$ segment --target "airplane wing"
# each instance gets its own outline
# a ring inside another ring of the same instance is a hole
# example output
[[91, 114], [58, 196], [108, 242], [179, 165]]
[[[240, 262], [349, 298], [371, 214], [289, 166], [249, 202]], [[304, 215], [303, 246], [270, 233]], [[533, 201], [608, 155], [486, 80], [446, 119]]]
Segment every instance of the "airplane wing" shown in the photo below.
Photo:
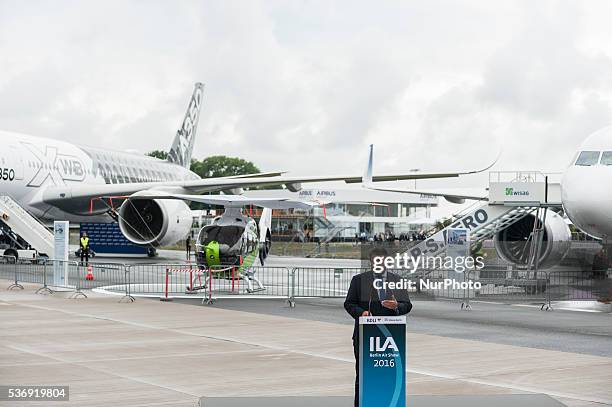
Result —
[[[240, 176], [179, 181], [159, 182], [147, 182], [95, 185], [71, 185], [59, 187], [47, 187], [42, 194], [42, 200], [46, 203], [54, 205], [74, 199], [90, 199], [105, 196], [119, 196], [126, 197], [139, 192], [151, 190], [179, 194], [200, 194], [211, 192], [236, 190], [251, 187], [269, 187], [283, 185], [292, 191], [298, 191], [303, 183], [342, 181], [346, 183], [362, 183], [369, 186], [376, 182], [457, 177], [486, 171], [497, 162], [497, 158], [490, 164], [482, 169], [452, 172], [430, 173], [423, 172], [372, 176], [373, 158], [373, 145], [370, 145], [368, 165], [364, 176], [287, 176], [278, 172], [253, 174]], [[447, 197], [452, 199], [451, 194]]]
[[[466, 199], [475, 200], [488, 200], [488, 194], [486, 191], [478, 194], [466, 194], [448, 191], [430, 190], [404, 189], [384, 187], [374, 186], [374, 177], [372, 176], [373, 166], [373, 145], [370, 145], [368, 161], [363, 178], [363, 187], [367, 189], [380, 191], [406, 193], [439, 196], [444, 197], [448, 202], [460, 204], [464, 203]], [[485, 168], [481, 170], [470, 172], [472, 174], [485, 171], [492, 167], [497, 161], [499, 157], [499, 152], [498, 155], [494, 162]], [[467, 172], [460, 175], [468, 174]]]
[[[275, 171], [273, 172], [264, 172], [249, 174], [240, 175], [227, 177], [223, 177], [226, 179], [233, 179], [250, 178], [269, 177], [273, 177], [280, 176], [287, 173], [285, 172], [287, 171]], [[215, 178], [218, 179], [220, 178]]]
[[419, 189], [405, 189], [381, 187], [374, 186], [370, 185], [363, 185], [367, 189], [380, 191], [404, 193], [423, 195], [439, 196], [445, 198], [448, 202], [462, 204], [466, 199], [473, 200], [488, 200], [488, 194], [485, 190], [482, 194], [465, 194], [452, 191], [431, 190]]
[[[149, 182], [99, 185], [80, 185], [46, 188], [42, 196], [44, 202], [54, 204], [73, 199], [96, 198], [102, 196], [128, 196], [140, 191], [155, 190], [186, 194], [197, 194], [242, 188], [255, 187], [269, 187], [283, 185], [292, 190], [298, 190], [302, 183], [307, 183], [341, 181], [348, 183], [358, 183], [364, 180], [362, 176], [287, 176], [283, 175], [279, 176], [252, 175], [239, 177], [213, 178], [197, 180], [162, 182]], [[486, 171], [492, 164], [482, 169], [460, 172], [436, 173], [414, 173], [373, 176], [370, 182], [398, 181], [403, 180], [457, 177], [461, 175], [471, 174]]]
[[128, 197], [132, 200], [136, 199], [175, 199], [194, 202], [198, 202], [213, 205], [218, 205], [228, 207], [240, 207], [250, 205], [272, 209], [285, 209], [294, 208], [309, 209], [317, 204], [312, 202], [286, 198], [251, 198], [240, 195], [197, 195], [177, 194], [152, 191], [145, 191], [142, 193]]

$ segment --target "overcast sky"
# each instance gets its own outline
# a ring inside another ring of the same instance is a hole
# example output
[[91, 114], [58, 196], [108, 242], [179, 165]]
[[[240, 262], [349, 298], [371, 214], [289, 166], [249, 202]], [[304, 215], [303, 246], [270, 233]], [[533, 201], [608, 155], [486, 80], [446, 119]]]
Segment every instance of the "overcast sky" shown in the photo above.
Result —
[[[143, 151], [169, 148], [196, 81], [207, 84], [195, 152], [197, 158], [215, 154], [239, 156], [253, 161], [263, 170], [289, 170], [292, 174], [362, 173], [368, 143], [376, 146], [375, 173], [404, 172], [409, 169], [438, 170], [478, 168], [492, 160], [500, 148], [504, 152], [495, 169], [563, 170], [581, 141], [591, 132], [612, 122], [612, 2], [606, 1], [351, 1], [110, 1], [0, 1], [0, 128], [89, 145]], [[476, 186], [478, 177], [462, 183]]]

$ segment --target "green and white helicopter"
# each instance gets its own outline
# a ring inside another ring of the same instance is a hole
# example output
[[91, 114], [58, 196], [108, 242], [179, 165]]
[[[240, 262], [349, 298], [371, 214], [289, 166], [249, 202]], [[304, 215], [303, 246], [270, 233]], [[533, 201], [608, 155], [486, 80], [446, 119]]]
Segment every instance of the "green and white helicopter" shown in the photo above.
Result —
[[[247, 285], [247, 292], [252, 292], [264, 290], [264, 286], [256, 276], [256, 270], [255, 266], [258, 260], [260, 265], [264, 265], [271, 248], [271, 231], [272, 209], [280, 209], [297, 208], [308, 209], [317, 204], [289, 199], [256, 199], [239, 196], [234, 196], [225, 205], [225, 210], [223, 214], [215, 218], [211, 224], [201, 228], [196, 240], [196, 260], [199, 267], [213, 272], [227, 270], [227, 268], [234, 268]], [[242, 209], [246, 204], [264, 208], [258, 223], [251, 217], [244, 214]], [[227, 200], [227, 196], [219, 196]]]
[[[166, 200], [181, 200], [189, 202], [197, 202], [225, 207], [224, 213], [214, 219], [212, 223], [200, 229], [195, 244], [195, 252], [198, 268], [214, 274], [226, 276], [234, 272], [234, 277], [242, 278], [247, 286], [247, 292], [252, 292], [264, 290], [264, 286], [256, 276], [256, 262], [263, 266], [270, 251], [271, 245], [271, 230], [272, 210], [296, 208], [308, 209], [321, 204], [317, 202], [297, 200], [288, 198], [251, 198], [240, 195], [191, 195], [155, 192], [151, 191], [132, 195], [129, 200], [147, 199]], [[252, 217], [243, 214], [243, 207], [254, 206], [264, 208], [258, 224]], [[192, 280], [188, 290], [192, 292], [207, 288], [208, 282], [201, 286], [194, 285]]]

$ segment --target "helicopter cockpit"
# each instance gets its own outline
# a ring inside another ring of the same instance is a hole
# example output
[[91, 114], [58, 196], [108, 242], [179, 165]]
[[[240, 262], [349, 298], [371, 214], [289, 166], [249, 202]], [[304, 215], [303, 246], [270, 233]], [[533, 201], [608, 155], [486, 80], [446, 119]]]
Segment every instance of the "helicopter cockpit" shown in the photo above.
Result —
[[219, 244], [219, 250], [221, 254], [225, 254], [234, 246], [238, 243], [242, 236], [245, 228], [241, 226], [229, 226], [209, 225], [201, 229], [197, 241], [197, 245], [205, 246], [209, 244], [210, 242], [215, 241]]

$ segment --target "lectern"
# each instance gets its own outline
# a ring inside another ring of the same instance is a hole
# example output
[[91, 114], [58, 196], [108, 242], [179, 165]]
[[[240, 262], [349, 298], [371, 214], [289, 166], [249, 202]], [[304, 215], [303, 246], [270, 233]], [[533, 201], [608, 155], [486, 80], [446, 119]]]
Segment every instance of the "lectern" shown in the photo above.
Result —
[[360, 318], [359, 323], [360, 352], [359, 357], [359, 395], [360, 407], [405, 407], [406, 403], [405, 387], [406, 355], [406, 316], [369, 316]]

